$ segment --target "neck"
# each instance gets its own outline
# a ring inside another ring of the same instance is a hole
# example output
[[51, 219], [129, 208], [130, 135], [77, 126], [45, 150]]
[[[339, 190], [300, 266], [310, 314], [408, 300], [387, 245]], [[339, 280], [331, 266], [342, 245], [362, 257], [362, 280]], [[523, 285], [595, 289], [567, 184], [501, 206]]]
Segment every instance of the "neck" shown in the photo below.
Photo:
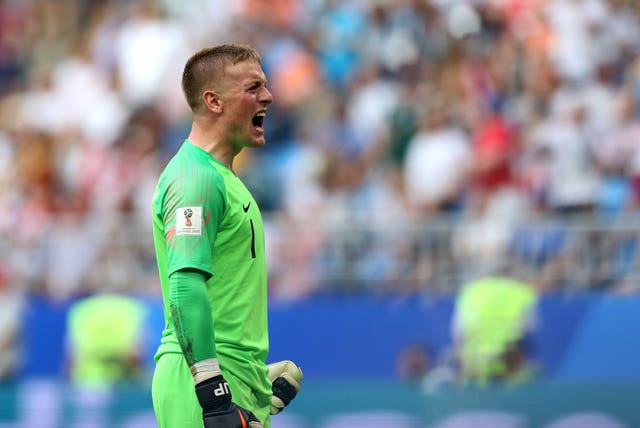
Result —
[[224, 164], [230, 170], [235, 173], [233, 169], [233, 160], [240, 150], [232, 145], [221, 135], [216, 132], [214, 127], [208, 126], [204, 126], [194, 121], [191, 131], [188, 137], [189, 141], [196, 146], [204, 150], [217, 160]]

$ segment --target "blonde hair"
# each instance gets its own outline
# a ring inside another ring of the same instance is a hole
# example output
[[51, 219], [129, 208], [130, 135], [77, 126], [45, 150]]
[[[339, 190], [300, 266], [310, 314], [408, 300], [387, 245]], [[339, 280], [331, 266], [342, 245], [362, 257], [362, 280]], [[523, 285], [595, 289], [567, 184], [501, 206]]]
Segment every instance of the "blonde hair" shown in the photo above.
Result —
[[260, 63], [261, 59], [260, 54], [253, 48], [249, 46], [232, 44], [226, 44], [205, 48], [197, 52], [189, 58], [184, 68], [182, 76], [182, 89], [186, 100], [192, 111], [196, 111], [202, 103], [202, 91], [213, 84], [224, 75], [225, 66], [248, 61]]

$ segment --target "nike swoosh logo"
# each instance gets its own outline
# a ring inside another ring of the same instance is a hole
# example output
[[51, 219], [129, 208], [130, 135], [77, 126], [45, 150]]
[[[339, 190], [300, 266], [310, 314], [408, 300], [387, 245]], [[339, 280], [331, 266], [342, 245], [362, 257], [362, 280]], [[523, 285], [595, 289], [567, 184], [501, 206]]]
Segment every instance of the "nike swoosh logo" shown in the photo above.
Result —
[[246, 214], [247, 213], [251, 204], [251, 202], [249, 202], [245, 207], [243, 204], [243, 210]]

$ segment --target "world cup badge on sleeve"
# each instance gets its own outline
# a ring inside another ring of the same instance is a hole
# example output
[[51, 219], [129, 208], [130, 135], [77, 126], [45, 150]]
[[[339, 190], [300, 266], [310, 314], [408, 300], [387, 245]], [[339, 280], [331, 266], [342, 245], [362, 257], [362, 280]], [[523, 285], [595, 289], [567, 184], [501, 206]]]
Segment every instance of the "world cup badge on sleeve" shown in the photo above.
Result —
[[198, 206], [193, 206], [189, 207], [179, 207], [176, 211], [176, 236], [185, 235], [193, 235], [197, 236], [202, 235], [202, 207]]

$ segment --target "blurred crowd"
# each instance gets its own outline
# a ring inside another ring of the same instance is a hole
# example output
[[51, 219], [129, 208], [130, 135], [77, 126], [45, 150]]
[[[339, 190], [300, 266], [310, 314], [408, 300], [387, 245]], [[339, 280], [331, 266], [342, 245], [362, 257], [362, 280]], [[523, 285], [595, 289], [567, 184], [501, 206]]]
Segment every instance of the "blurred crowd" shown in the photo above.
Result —
[[630, 0], [197, 0], [175, 0], [1, 0], [0, 5], [0, 257], [0, 292], [7, 295], [39, 293], [58, 300], [105, 290], [159, 294], [151, 236], [151, 197], [159, 172], [189, 133], [190, 115], [179, 86], [185, 59], [202, 47], [225, 42], [246, 43], [259, 49], [275, 101], [267, 114], [267, 147], [241, 153], [237, 167], [261, 206], [265, 219], [271, 293], [275, 298], [296, 299], [317, 292], [455, 290], [463, 281], [508, 266], [524, 280], [533, 281], [539, 289], [601, 289], [636, 292], [640, 261], [637, 210], [640, 200], [640, 3]]

